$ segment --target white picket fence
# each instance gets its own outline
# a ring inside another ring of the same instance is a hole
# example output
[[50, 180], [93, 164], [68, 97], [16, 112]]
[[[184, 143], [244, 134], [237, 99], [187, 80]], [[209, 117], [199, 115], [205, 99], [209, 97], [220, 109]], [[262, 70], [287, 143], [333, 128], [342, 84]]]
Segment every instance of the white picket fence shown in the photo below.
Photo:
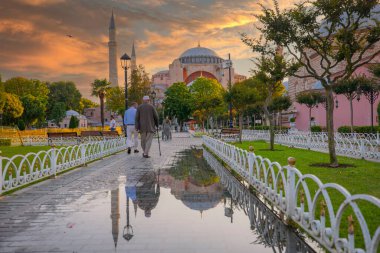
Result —
[[[380, 237], [380, 227], [377, 223], [377, 230], [371, 234], [368, 227], [368, 222], [375, 222], [377, 221], [366, 221], [360, 207], [363, 203], [368, 204], [380, 209], [380, 200], [373, 196], [361, 194], [356, 195], [352, 195], [343, 187], [334, 183], [322, 183], [320, 179], [313, 175], [309, 174], [303, 175], [295, 166], [295, 160], [289, 158], [289, 166], [282, 166], [277, 162], [271, 162], [269, 159], [258, 156], [251, 152], [246, 151], [224, 142], [207, 136], [203, 136], [203, 143], [209, 149], [242, 177], [273, 205], [282, 212], [290, 219], [296, 223], [313, 238], [331, 252], [364, 253], [376, 253], [379, 247]], [[344, 199], [339, 205], [338, 210], [333, 204], [329, 192], [339, 192]], [[342, 231], [341, 227], [345, 220], [345, 211], [352, 209], [353, 216], [348, 216], [348, 230]], [[355, 235], [361, 235], [364, 239], [364, 248], [357, 248], [355, 245]], [[310, 190], [310, 185], [317, 185], [317, 190]], [[359, 226], [354, 226], [354, 220], [357, 220]], [[360, 231], [354, 231], [354, 228], [360, 227]]]
[[38, 180], [52, 176], [77, 166], [82, 166], [89, 162], [126, 149], [126, 139], [121, 137], [108, 140], [98, 141], [72, 146], [57, 148], [53, 148], [46, 151], [40, 151], [37, 153], [29, 153], [25, 155], [16, 155], [10, 158], [0, 156], [0, 194], [7, 192]]
[[[380, 161], [380, 142], [378, 135], [372, 134], [343, 134], [335, 133], [335, 142], [336, 152], [338, 155], [350, 157], [367, 159], [371, 160]], [[328, 152], [328, 137], [326, 133], [294, 132], [296, 133], [275, 133], [275, 143], [281, 144], [294, 147], [314, 150], [324, 152]], [[243, 130], [242, 135], [242, 140], [248, 141], [261, 140], [270, 141], [269, 131]]]

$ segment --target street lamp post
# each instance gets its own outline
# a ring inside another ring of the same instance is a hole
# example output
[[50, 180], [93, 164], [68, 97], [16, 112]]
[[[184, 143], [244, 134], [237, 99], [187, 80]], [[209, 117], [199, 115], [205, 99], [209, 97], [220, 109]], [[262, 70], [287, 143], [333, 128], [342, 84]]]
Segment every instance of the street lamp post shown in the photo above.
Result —
[[[229, 106], [229, 118], [230, 122], [229, 127], [232, 128], [233, 128], [233, 124], [232, 107], [232, 97], [230, 97]], [[228, 55], [229, 65], [228, 64], [229, 73], [229, 91], [230, 93], [232, 89], [231, 74], [231, 70], [232, 62], [231, 64], [230, 52]]]
[[3, 122], [2, 124], [3, 115], [3, 111], [4, 110], [0, 109], [0, 125], [2, 129], [3, 127]]
[[129, 109], [128, 108], [128, 86], [127, 71], [129, 67], [128, 66], [128, 61], [132, 60], [131, 59], [125, 52], [121, 57], [120, 59], [121, 61], [121, 66], [124, 70], [125, 74], [125, 110]]
[[157, 95], [154, 89], [153, 89], [151, 93], [152, 101], [153, 101], [153, 105], [155, 108], [155, 103], [156, 95]]

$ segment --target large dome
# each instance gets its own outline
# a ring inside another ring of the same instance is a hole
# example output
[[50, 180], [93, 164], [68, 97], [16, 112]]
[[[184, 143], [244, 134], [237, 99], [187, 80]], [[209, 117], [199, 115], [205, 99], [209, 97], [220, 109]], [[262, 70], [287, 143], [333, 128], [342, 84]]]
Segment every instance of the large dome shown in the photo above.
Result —
[[180, 58], [186, 57], [203, 56], [211, 56], [218, 57], [218, 55], [212, 50], [207, 48], [201, 47], [200, 46], [198, 47], [191, 48], [187, 50], [183, 53], [181, 54]]
[[223, 61], [213, 50], [206, 48], [198, 46], [198, 47], [191, 48], [182, 53], [179, 59], [181, 63], [186, 64], [219, 64]]

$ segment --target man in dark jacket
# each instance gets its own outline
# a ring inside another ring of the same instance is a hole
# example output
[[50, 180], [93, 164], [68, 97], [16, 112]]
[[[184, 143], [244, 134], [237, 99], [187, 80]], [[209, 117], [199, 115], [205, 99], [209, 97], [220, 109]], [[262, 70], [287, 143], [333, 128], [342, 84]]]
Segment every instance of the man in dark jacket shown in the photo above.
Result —
[[143, 103], [137, 108], [135, 124], [136, 130], [140, 132], [141, 140], [141, 144], [143, 151], [143, 157], [149, 158], [149, 152], [156, 129], [158, 126], [158, 114], [155, 108], [150, 104], [150, 100], [149, 96], [143, 96]]

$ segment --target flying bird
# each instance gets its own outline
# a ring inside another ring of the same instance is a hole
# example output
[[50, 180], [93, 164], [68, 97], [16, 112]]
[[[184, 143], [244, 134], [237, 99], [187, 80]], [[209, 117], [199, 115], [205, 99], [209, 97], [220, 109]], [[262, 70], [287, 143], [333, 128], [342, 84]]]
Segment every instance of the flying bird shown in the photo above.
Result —
[[73, 36], [69, 34], [65, 35], [70, 38], [73, 38]]

